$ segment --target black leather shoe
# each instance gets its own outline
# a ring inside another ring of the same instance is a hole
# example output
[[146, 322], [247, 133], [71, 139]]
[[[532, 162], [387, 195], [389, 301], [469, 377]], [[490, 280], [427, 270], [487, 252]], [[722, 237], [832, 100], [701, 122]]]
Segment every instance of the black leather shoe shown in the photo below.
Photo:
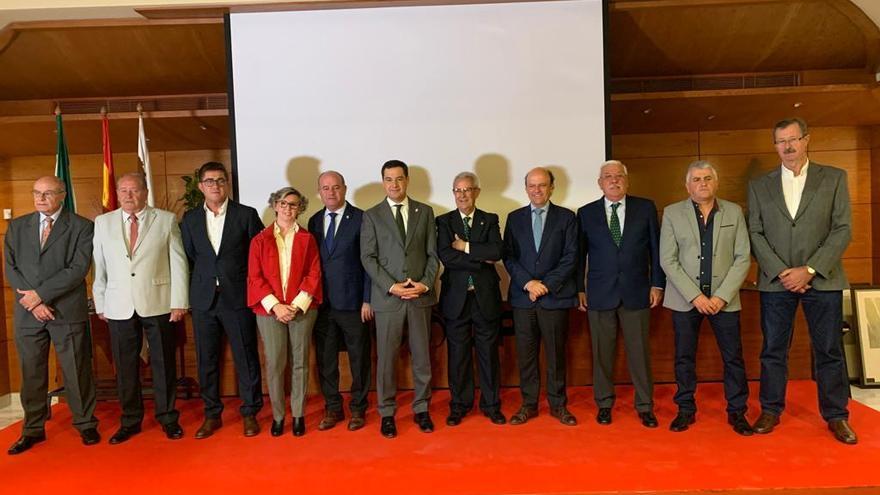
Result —
[[669, 429], [674, 432], [682, 432], [688, 430], [690, 425], [695, 423], [695, 416], [693, 413], [679, 412], [670, 425]]
[[828, 422], [829, 429], [837, 440], [848, 445], [853, 445], [857, 443], [857, 436], [848, 423], [847, 420], [840, 419], [838, 420], [833, 420]]
[[612, 408], [599, 408], [598, 413], [596, 419], [597, 423], [604, 425], [610, 425], [612, 422]]
[[574, 426], [578, 423], [575, 417], [565, 406], [558, 408], [551, 408], [550, 415], [555, 418], [559, 420], [563, 425], [570, 426]]
[[754, 434], [754, 431], [748, 422], [746, 418], [744, 413], [736, 413], [728, 416], [728, 423], [732, 426], [734, 431], [738, 434], [744, 436], [750, 436]]
[[395, 423], [395, 420], [393, 416], [381, 417], [381, 424], [380, 431], [382, 435], [387, 438], [395, 438], [397, 435], [397, 431]]
[[283, 434], [284, 426], [284, 419], [278, 421], [273, 420], [270, 432], [272, 436], [277, 437]]
[[115, 434], [109, 439], [109, 444], [113, 445], [122, 443], [126, 441], [135, 435], [141, 432], [141, 428], [139, 424], [138, 426], [128, 427], [123, 426], [119, 428]]
[[460, 424], [463, 418], [467, 413], [467, 411], [457, 410], [452, 410], [449, 415], [446, 419], [446, 425], [451, 426], [456, 426]]
[[183, 430], [179, 424], [177, 421], [162, 426], [167, 438], [173, 440], [177, 440], [183, 438], [184, 434]]
[[292, 434], [297, 437], [305, 435], [305, 424], [304, 417], [293, 417], [293, 423]]
[[434, 430], [434, 425], [432, 421], [428, 412], [423, 412], [414, 414], [414, 421], [418, 426], [420, 430], [424, 433], [432, 433]]
[[35, 436], [22, 436], [8, 449], [7, 453], [10, 455], [16, 455], [24, 452], [28, 450], [33, 446], [38, 443], [45, 441], [46, 437], [44, 432], [43, 434]]
[[95, 445], [99, 443], [101, 439], [100, 435], [96, 428], [90, 428], [84, 430], [80, 432], [82, 443], [87, 446]]
[[487, 411], [489, 412], [484, 411], [484, 415], [489, 418], [492, 423], [498, 425], [503, 425], [507, 423], [505, 416], [500, 411], [496, 410], [497, 411]]
[[642, 425], [648, 428], [655, 428], [659, 426], [659, 424], [653, 412], [647, 411], [649, 412], [643, 412], [637, 413], [641, 421]]
[[763, 434], [767, 434], [773, 431], [776, 425], [780, 423], [779, 416], [766, 412], [762, 412], [757, 421], [752, 426], [754, 433]]
[[538, 413], [537, 408], [533, 408], [525, 406], [522, 406], [510, 419], [510, 425], [519, 425], [524, 424], [530, 419], [537, 417]]

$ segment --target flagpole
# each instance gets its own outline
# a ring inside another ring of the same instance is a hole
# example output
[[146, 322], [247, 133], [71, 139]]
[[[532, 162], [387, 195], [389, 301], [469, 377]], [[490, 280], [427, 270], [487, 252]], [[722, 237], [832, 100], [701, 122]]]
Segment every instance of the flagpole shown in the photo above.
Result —
[[137, 107], [139, 127], [138, 132], [138, 157], [146, 180], [148, 191], [147, 203], [150, 207], [155, 206], [152, 176], [149, 153], [144, 129], [143, 116], [143, 108], [140, 102]]

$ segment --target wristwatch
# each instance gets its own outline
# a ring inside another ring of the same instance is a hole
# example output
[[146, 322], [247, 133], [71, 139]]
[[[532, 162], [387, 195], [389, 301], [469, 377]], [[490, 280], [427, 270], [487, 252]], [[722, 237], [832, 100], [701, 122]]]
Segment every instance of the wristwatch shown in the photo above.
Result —
[[814, 275], [816, 274], [816, 270], [811, 267], [807, 265], [806, 264], [806, 268], [808, 272], [810, 275]]

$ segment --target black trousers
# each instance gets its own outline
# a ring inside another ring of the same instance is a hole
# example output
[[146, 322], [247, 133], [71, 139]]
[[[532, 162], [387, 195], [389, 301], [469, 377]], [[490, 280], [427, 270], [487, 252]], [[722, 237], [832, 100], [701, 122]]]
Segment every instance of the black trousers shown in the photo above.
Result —
[[330, 411], [341, 412], [343, 408], [343, 400], [339, 390], [339, 355], [343, 342], [348, 352], [350, 371], [352, 380], [351, 387], [351, 400], [348, 408], [353, 412], [364, 412], [368, 406], [367, 395], [370, 387], [371, 369], [371, 336], [368, 325], [361, 321], [360, 311], [345, 311], [326, 308], [321, 308], [313, 330], [321, 390], [325, 400], [325, 408]]
[[111, 338], [112, 351], [117, 374], [117, 389], [122, 410], [121, 424], [125, 427], [139, 427], [144, 417], [144, 409], [141, 391], [140, 368], [140, 355], [144, 334], [148, 342], [154, 392], [155, 410], [155, 417], [160, 424], [167, 425], [177, 421], [180, 413], [175, 409], [176, 381], [175, 353], [176, 347], [176, 329], [174, 324], [169, 321], [170, 314], [166, 314], [143, 318], [135, 313], [127, 320], [108, 320]]
[[54, 345], [58, 361], [61, 365], [67, 402], [72, 414], [74, 427], [80, 431], [96, 427], [98, 422], [94, 415], [96, 403], [96, 393], [92, 362], [92, 343], [90, 334], [86, 321], [69, 324], [57, 324], [52, 322], [37, 328], [15, 328], [15, 342], [18, 355], [22, 379], [20, 397], [24, 411], [23, 436], [37, 436], [44, 433], [44, 426], [48, 416], [48, 363], [50, 342]]
[[499, 346], [500, 318], [487, 319], [483, 316], [473, 291], [469, 291], [461, 314], [456, 318], [446, 319], [446, 331], [448, 354], [448, 379], [451, 395], [450, 410], [468, 411], [473, 407], [475, 392], [473, 354], [476, 349], [480, 389], [480, 410], [487, 412], [495, 412], [500, 410], [500, 375]]
[[207, 311], [193, 309], [193, 323], [197, 356], [200, 391], [204, 404], [206, 418], [219, 418], [223, 410], [223, 404], [220, 398], [220, 359], [223, 352], [222, 339], [224, 333], [231, 347], [237, 379], [239, 396], [242, 401], [239, 411], [242, 416], [255, 416], [263, 406], [263, 399], [261, 385], [261, 370], [259, 358], [255, 315], [249, 308], [235, 309], [226, 309], [217, 305], [218, 293]]
[[616, 399], [613, 380], [613, 370], [619, 325], [623, 337], [629, 371], [635, 391], [634, 408], [639, 412], [649, 412], [653, 410], [653, 378], [650, 363], [649, 332], [650, 308], [630, 310], [620, 306], [610, 310], [588, 310], [588, 319], [590, 328], [593, 360], [593, 376], [594, 398], [599, 408], [612, 408]]
[[520, 374], [520, 386], [524, 407], [537, 408], [540, 385], [538, 352], [543, 339], [547, 374], [546, 384], [548, 401], [552, 408], [564, 407], [567, 403], [565, 361], [565, 344], [567, 333], [569, 309], [545, 309], [538, 307], [534, 308], [514, 308], [513, 313], [518, 365]]

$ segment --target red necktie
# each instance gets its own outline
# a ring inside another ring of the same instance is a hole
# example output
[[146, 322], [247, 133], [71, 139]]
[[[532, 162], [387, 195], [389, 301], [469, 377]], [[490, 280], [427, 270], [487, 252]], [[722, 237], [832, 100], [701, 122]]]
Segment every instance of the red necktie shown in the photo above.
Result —
[[46, 217], [45, 222], [45, 226], [42, 233], [40, 241], [41, 250], [44, 246], [51, 232], [52, 228], [53, 221], [52, 217]]
[[138, 219], [133, 213], [130, 217], [130, 253], [133, 255], [136, 244], [138, 236]]

